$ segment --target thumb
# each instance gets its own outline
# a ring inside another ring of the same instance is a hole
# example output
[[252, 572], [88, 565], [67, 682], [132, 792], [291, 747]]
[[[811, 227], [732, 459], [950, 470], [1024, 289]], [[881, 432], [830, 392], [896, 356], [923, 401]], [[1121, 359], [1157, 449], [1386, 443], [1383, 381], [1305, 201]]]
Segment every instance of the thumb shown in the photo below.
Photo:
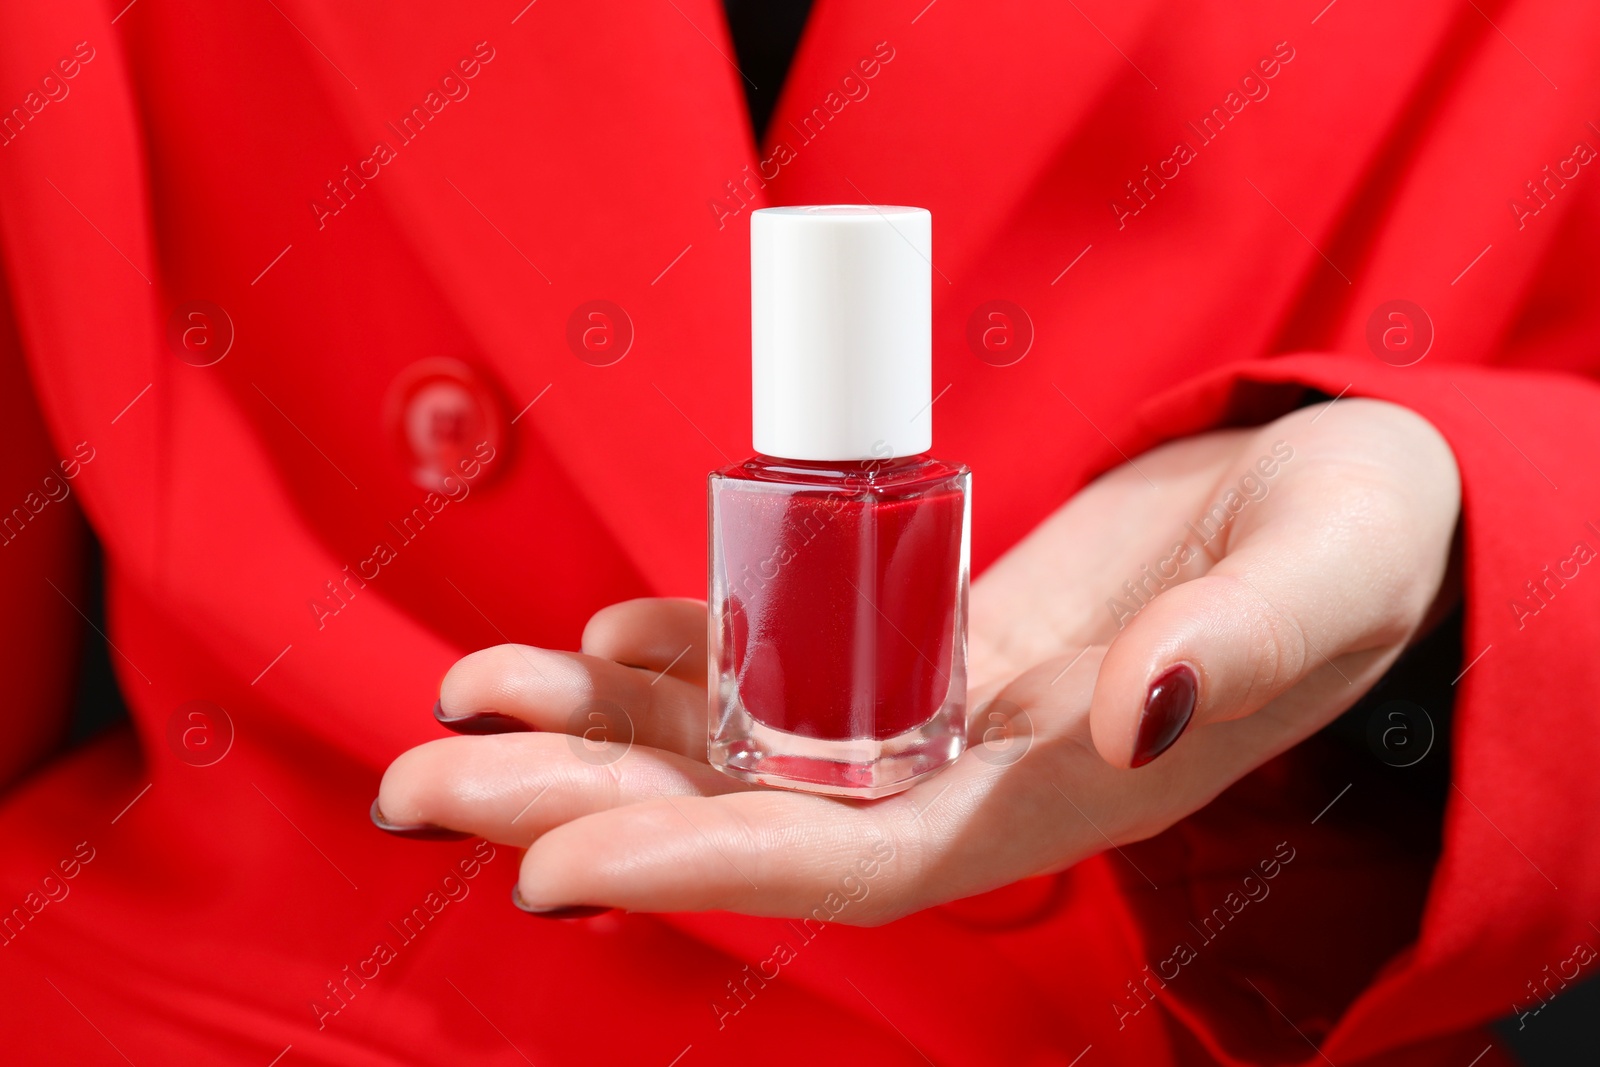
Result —
[[1108, 762], [1121, 767], [1140, 767], [1163, 753], [1193, 725], [1239, 718], [1254, 712], [1317, 670], [1328, 672], [1333, 683], [1352, 688], [1351, 701], [1356, 695], [1350, 667], [1340, 667], [1339, 658], [1359, 636], [1335, 614], [1321, 613], [1314, 618], [1267, 575], [1220, 566], [1207, 575], [1165, 591], [1145, 607], [1112, 644], [1102, 667], [1091, 706], [1090, 725], [1095, 747]]
[[1387, 479], [1356, 479], [1346, 465], [1308, 463], [1232, 525], [1218, 543], [1223, 556], [1202, 576], [1164, 588], [1141, 606], [1111, 643], [1098, 677], [1090, 711], [1091, 735], [1101, 756], [1116, 767], [1139, 767], [1158, 757], [1194, 726], [1249, 716], [1296, 688], [1295, 698], [1282, 704], [1288, 743], [1298, 742], [1352, 704], [1400, 654], [1440, 588], [1454, 516], [1450, 484], [1428, 489], [1376, 484]]

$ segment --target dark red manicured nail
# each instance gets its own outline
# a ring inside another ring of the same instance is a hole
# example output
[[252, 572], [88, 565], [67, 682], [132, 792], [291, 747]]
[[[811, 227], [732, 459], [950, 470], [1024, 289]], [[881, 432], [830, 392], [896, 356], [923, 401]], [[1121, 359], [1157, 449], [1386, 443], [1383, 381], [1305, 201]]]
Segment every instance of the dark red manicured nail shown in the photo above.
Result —
[[1131, 766], [1136, 768], [1147, 764], [1165, 752], [1181, 735], [1191, 720], [1197, 701], [1198, 679], [1193, 667], [1180, 662], [1161, 674], [1150, 686], [1140, 720]]
[[373, 824], [378, 828], [395, 836], [412, 840], [435, 841], [454, 841], [471, 839], [474, 835], [428, 824], [404, 825], [389, 822], [379, 808], [378, 800], [374, 799], [370, 809], [370, 817]]
[[519, 887], [513, 885], [512, 902], [519, 909], [529, 914], [548, 919], [558, 919], [567, 920], [589, 918], [615, 910], [610, 907], [577, 905], [560, 907], [549, 909], [537, 909], [530, 906], [521, 898]]
[[437, 721], [448, 729], [460, 734], [475, 735], [495, 734], [511, 732], [531, 732], [535, 729], [522, 720], [495, 712], [482, 712], [453, 717], [445, 714], [441, 701], [436, 701], [434, 715]]

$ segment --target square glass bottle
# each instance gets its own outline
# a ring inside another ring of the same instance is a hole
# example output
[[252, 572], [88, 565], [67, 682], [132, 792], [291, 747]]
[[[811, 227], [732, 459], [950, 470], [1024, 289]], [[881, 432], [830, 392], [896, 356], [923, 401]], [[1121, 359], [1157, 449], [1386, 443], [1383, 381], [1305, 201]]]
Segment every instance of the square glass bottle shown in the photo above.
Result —
[[758, 210], [751, 219], [755, 456], [709, 476], [710, 763], [742, 779], [832, 795], [871, 798], [898, 792], [957, 758], [966, 744], [966, 617], [970, 513], [968, 469], [931, 458], [930, 348], [931, 218], [924, 209], [841, 206]]

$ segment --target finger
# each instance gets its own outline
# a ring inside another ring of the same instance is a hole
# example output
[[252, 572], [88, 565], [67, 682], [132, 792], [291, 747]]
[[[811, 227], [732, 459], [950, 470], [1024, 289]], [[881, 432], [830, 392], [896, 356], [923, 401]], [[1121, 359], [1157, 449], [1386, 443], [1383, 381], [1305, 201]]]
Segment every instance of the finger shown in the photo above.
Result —
[[[1092, 805], [1088, 784], [1079, 815], [1053, 782], [1072, 779], [1071, 768], [1108, 777], [1118, 775], [1084, 744], [1082, 723], [1098, 655], [1089, 655], [1078, 670], [1066, 659], [1043, 666], [999, 693], [994, 703], [1015, 702], [1008, 737], [992, 736], [948, 768], [894, 797], [863, 803], [769, 788], [709, 797], [670, 796], [581, 818], [554, 828], [531, 846], [518, 879], [521, 901], [540, 910], [602, 905], [636, 911], [727, 911], [873, 926], [932, 905], [997, 887], [1107, 847], [1100, 831], [1080, 814], [1087, 809], [1101, 825], [1113, 825], [1110, 815]], [[1038, 702], [1049, 698], [1076, 707], [1072, 716], [1045, 714]]]
[[707, 618], [705, 602], [679, 598], [640, 598], [611, 605], [597, 612], [585, 626], [580, 649], [587, 654], [658, 673], [665, 673], [697, 685], [705, 685], [707, 669]]
[[[767, 916], [801, 916], [831, 891], [861, 896], [855, 882], [840, 887], [848, 876], [864, 877], [859, 861], [875, 874], [898, 851], [867, 811], [839, 801], [803, 793], [762, 789], [712, 798], [667, 797], [592, 815], [557, 827], [535, 842], [523, 860], [517, 891], [529, 910], [552, 910], [575, 906], [608, 906], [634, 911], [694, 911], [722, 909]], [[878, 912], [880, 901], [859, 901], [850, 920], [865, 922]]]
[[707, 690], [672, 676], [624, 666], [595, 656], [507, 644], [469, 654], [452, 666], [441, 685], [441, 714], [453, 718], [495, 713], [519, 720], [538, 730], [563, 732], [601, 741], [629, 742], [705, 760], [707, 742]]
[[[1422, 470], [1454, 467], [1446, 446], [1431, 427], [1415, 415], [1397, 419], [1391, 406], [1349, 400], [1319, 428], [1310, 409], [1273, 425], [1279, 441], [1257, 437], [1221, 486], [1239, 485], [1264, 455], [1275, 455], [1283, 466], [1268, 496], [1242, 504], [1211, 544], [1192, 547], [1222, 553], [1207, 575], [1169, 588], [1135, 609], [1104, 660], [1090, 712], [1094, 745], [1106, 760], [1119, 767], [1141, 766], [1158, 756], [1193, 726], [1251, 715], [1302, 682], [1327, 692], [1325, 719], [1349, 705], [1398, 654], [1439, 587], [1445, 558], [1435, 547], [1449, 542], [1458, 487], [1448, 478], [1407, 479], [1405, 466], [1363, 461], [1362, 456], [1411, 456]], [[1322, 723], [1306, 723], [1306, 734]]]
[[597, 745], [563, 734], [519, 733], [482, 737], [449, 737], [406, 751], [384, 772], [377, 803], [385, 822], [400, 826], [445, 828], [524, 847], [551, 828], [593, 813], [668, 796], [712, 795], [752, 788], [704, 764], [673, 753], [637, 746]]

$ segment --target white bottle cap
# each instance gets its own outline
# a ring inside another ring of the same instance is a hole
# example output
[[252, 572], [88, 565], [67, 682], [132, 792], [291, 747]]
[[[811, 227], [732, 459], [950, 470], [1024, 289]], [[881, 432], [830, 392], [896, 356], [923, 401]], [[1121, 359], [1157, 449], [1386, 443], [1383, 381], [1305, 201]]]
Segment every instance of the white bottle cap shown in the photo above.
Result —
[[883, 459], [914, 455], [931, 448], [931, 214], [922, 207], [826, 205], [759, 209], [751, 218], [753, 397], [753, 441], [756, 452], [780, 458], [828, 461]]

